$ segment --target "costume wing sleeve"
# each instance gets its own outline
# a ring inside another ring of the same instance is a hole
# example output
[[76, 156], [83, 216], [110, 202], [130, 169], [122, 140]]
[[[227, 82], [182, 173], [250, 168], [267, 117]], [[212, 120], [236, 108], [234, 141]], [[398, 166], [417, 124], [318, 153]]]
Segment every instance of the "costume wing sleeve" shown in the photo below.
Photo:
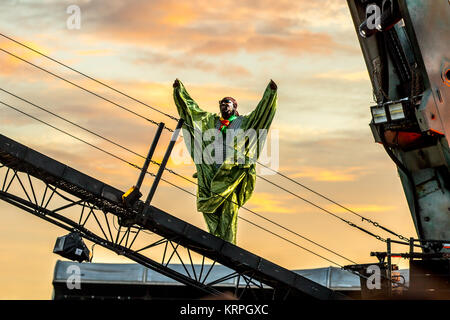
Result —
[[211, 117], [211, 113], [208, 112], [201, 109], [198, 105], [191, 97], [185, 88], [183, 84], [179, 80], [179, 86], [174, 88], [173, 94], [176, 107], [179, 114], [181, 118], [185, 120], [186, 126], [183, 127], [188, 130], [193, 136], [193, 128], [202, 131], [202, 125], [204, 121]]
[[269, 129], [273, 119], [276, 111], [277, 101], [277, 89], [272, 89], [268, 84], [262, 98], [253, 112], [245, 116], [246, 120], [243, 124], [244, 130], [251, 129], [259, 130], [260, 129]]

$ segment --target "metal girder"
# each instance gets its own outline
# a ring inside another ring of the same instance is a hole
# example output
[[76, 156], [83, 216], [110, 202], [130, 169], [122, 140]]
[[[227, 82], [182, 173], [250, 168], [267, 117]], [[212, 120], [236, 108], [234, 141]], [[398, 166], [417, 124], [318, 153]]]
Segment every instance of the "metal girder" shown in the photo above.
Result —
[[[210, 234], [155, 207], [140, 202], [134, 209], [123, 207], [121, 200], [123, 192], [31, 149], [0, 134], [0, 199], [66, 230], [78, 232], [82, 237], [128, 258], [175, 280], [203, 291], [208, 294], [216, 295], [221, 293], [212, 286], [230, 279], [237, 279], [235, 293], [241, 297], [247, 291], [251, 291], [246, 297], [265, 298], [263, 288], [273, 288], [273, 299], [309, 298], [320, 299], [345, 299], [346, 297], [303, 277]], [[208, 277], [217, 262], [235, 271], [230, 274], [208, 282]], [[169, 268], [169, 263], [177, 259], [183, 264], [184, 274]], [[199, 274], [194, 270], [193, 254], [202, 259], [202, 266]], [[129, 222], [115, 227], [114, 220]], [[213, 264], [205, 265], [205, 259], [211, 260]]]
[[[450, 222], [448, 218], [450, 203], [450, 188], [448, 183], [450, 175], [450, 153], [449, 144], [450, 122], [450, 59], [448, 54], [450, 10], [449, 1], [405, 0], [372, 0], [347, 0], [357, 36], [371, 81], [377, 106], [371, 106], [372, 118], [370, 126], [376, 142], [380, 142], [396, 165], [418, 237], [423, 240], [434, 239], [444, 240], [450, 238]], [[381, 18], [385, 12], [389, 17], [391, 4], [398, 8], [391, 14], [387, 28], [380, 28], [382, 24], [372, 25], [370, 33], [361, 32], [376, 15], [372, 10], [376, 8], [382, 9]], [[414, 142], [399, 143], [399, 136], [403, 135], [407, 136], [412, 133], [416, 138]], [[397, 137], [390, 140], [389, 135]]]

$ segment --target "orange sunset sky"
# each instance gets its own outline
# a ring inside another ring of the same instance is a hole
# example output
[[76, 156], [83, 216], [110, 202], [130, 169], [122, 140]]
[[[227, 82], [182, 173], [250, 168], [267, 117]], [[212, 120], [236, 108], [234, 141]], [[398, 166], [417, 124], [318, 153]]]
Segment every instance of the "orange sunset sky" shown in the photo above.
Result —
[[[172, 97], [172, 82], [178, 77], [202, 109], [218, 112], [218, 100], [225, 96], [236, 97], [241, 115], [254, 109], [271, 78], [278, 84], [278, 109], [271, 128], [279, 134], [279, 171], [407, 237], [416, 235], [396, 168], [379, 144], [375, 144], [368, 125], [370, 121], [369, 106], [373, 104], [371, 85], [347, 5], [345, 0], [210, 1], [136, 0], [2, 0], [0, 4], [0, 31], [170, 114], [178, 117]], [[146, 154], [156, 127], [120, 109], [0, 52], [0, 87], [23, 97], [142, 154]], [[51, 299], [54, 266], [59, 257], [52, 253], [56, 237], [67, 233], [0, 200], [0, 299]], [[359, 263], [375, 262], [369, 252], [387, 250], [383, 243], [259, 179], [254, 194], [247, 207]], [[0, 133], [124, 191], [136, 182], [139, 172], [115, 159], [18, 113], [0, 105]], [[241, 220], [238, 226], [238, 245], [288, 269], [327, 267], [330, 263], [277, 238]], [[46, 68], [152, 119], [165, 122], [170, 127], [175, 127], [174, 121], [79, 76], [1, 37], [0, 47]], [[195, 199], [161, 181], [152, 204], [186, 221], [206, 230], [202, 215], [196, 211]], [[0, 99], [131, 161], [142, 164], [142, 160], [0, 91]], [[384, 237], [389, 235], [279, 176], [266, 176], [271, 180], [333, 212]], [[342, 264], [350, 264], [241, 209], [239, 215]], [[81, 29], [72, 31], [67, 28], [67, 7], [74, 4], [81, 8]], [[131, 262], [100, 247], [96, 247], [93, 262]], [[195, 171], [193, 164], [178, 164], [170, 160], [168, 167], [190, 177]], [[165, 172], [164, 178], [196, 193], [195, 187]], [[165, 132], [155, 158], [161, 159], [170, 136]], [[148, 177], [143, 190], [145, 195], [152, 180]], [[182, 150], [184, 142], [179, 138], [176, 151]], [[403, 268], [407, 266], [403, 260], [393, 259]]]

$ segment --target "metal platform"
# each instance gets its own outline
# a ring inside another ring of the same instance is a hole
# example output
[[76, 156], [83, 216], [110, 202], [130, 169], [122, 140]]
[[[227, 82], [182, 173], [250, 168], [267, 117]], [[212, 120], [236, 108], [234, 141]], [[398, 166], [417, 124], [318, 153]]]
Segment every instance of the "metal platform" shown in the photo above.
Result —
[[[209, 294], [219, 294], [212, 285], [234, 278], [243, 278], [248, 289], [261, 288], [265, 285], [274, 289], [272, 297], [257, 297], [257, 290], [253, 290], [255, 298], [286, 299], [308, 298], [317, 299], [346, 299], [347, 297], [332, 290], [210, 234], [155, 207], [141, 203], [141, 210], [135, 211], [122, 206], [121, 198], [124, 192], [91, 177], [4, 136], [0, 134], [0, 175], [3, 179], [0, 198], [5, 201], [69, 231], [76, 231], [84, 238], [109, 249], [181, 283], [192, 286]], [[216, 262], [231, 269], [231, 273], [213, 281], [207, 281], [210, 269], [207, 273], [202, 262], [201, 268], [203, 272], [199, 274], [195, 271], [191, 257], [191, 251], [213, 261], [212, 268]], [[138, 250], [132, 247], [141, 230], [149, 230], [163, 238]], [[188, 251], [192, 272], [188, 271], [189, 263], [182, 263], [185, 273], [170, 268], [169, 263], [174, 254], [181, 258], [178, 251], [181, 247]], [[148, 258], [143, 251], [160, 245], [173, 250], [168, 262], [165, 249], [161, 262]], [[109, 224], [111, 214], [123, 220], [132, 219], [133, 223], [126, 227], [122, 237], [121, 226], [115, 235]], [[65, 209], [81, 206], [81, 215], [78, 221], [63, 214]], [[69, 203], [49, 210], [49, 204], [56, 196]], [[96, 220], [100, 227], [97, 231], [86, 229], [85, 224], [89, 218]], [[45, 190], [41, 199], [36, 194], [38, 182]], [[12, 191], [11, 184], [15, 181], [21, 185], [22, 191]], [[61, 190], [79, 199], [70, 201], [57, 190]], [[104, 216], [103, 227], [97, 215]], [[133, 236], [131, 230], [137, 230]], [[130, 243], [129, 237], [134, 237]], [[82, 223], [83, 218], [87, 219]]]

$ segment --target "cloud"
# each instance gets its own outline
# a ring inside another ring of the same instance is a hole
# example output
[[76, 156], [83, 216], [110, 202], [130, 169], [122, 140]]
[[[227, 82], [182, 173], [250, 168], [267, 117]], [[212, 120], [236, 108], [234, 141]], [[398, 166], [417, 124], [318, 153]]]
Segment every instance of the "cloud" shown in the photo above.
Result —
[[90, 50], [80, 50], [76, 53], [79, 54], [77, 55], [90, 57], [95, 56], [102, 56], [111, 55], [115, 52], [113, 50], [105, 49], [94, 49]]
[[246, 77], [251, 75], [250, 71], [243, 66], [235, 64], [225, 63], [218, 63], [210, 62], [191, 56], [187, 58], [186, 56], [175, 56], [168, 53], [161, 53], [143, 52], [138, 57], [133, 59], [134, 63], [140, 66], [151, 66], [164, 64], [167, 67], [171, 68], [173, 71], [181, 69], [190, 69], [208, 73], [214, 72], [220, 75], [232, 78], [241, 77]]
[[[8, 52], [0, 51], [0, 75], [4, 75], [8, 76], [12, 75], [23, 74], [27, 70], [28, 66], [22, 61], [18, 59], [7, 53], [7, 52], [11, 53], [31, 62], [34, 62], [41, 57], [30, 50], [24, 48], [19, 46], [8, 40], [1, 38], [0, 41], [0, 48]], [[35, 50], [39, 51], [45, 54], [50, 54], [50, 50], [47, 48], [37, 44], [33, 42], [25, 41], [24, 40], [24, 44]]]
[[290, 175], [294, 178], [310, 178], [315, 181], [339, 182], [342, 181], [354, 181], [358, 179], [358, 177], [364, 174], [364, 168], [360, 167], [356, 167], [338, 168], [335, 169], [331, 168], [326, 168], [310, 166], [303, 166], [299, 167], [298, 171]]
[[320, 73], [315, 75], [314, 78], [319, 79], [337, 80], [341, 81], [356, 82], [360, 81], [365, 82], [370, 81], [369, 75], [368, 75], [367, 71], [346, 72], [346, 71], [333, 70], [325, 73]]
[[250, 201], [246, 207], [250, 208], [258, 213], [295, 213], [298, 211], [293, 207], [287, 206], [285, 200], [287, 199], [285, 197], [271, 193], [259, 192], [255, 192], [252, 196]]
[[243, 50], [250, 53], [254, 53], [270, 51], [277, 51], [289, 55], [297, 55], [302, 53], [321, 54], [327, 55], [332, 53], [337, 45], [330, 35], [322, 33], [315, 33], [307, 31], [298, 32], [286, 35], [272, 35], [253, 33], [244, 34], [239, 37], [235, 38], [230, 35], [221, 37], [220, 39], [210, 39], [193, 47], [190, 51], [192, 53], [198, 53], [208, 55], [217, 55], [236, 52]]
[[[85, 35], [89, 37], [101, 37], [109, 41], [134, 44], [143, 47], [163, 48], [167, 50], [176, 51], [193, 56], [198, 54], [215, 56], [242, 51], [253, 53], [262, 53], [273, 51], [289, 55], [297, 55], [302, 53], [323, 54], [328, 55], [337, 50], [352, 50], [333, 38], [331, 32], [313, 31], [309, 28], [310, 24], [302, 25], [310, 13], [314, 13], [315, 19], [322, 19], [329, 15], [328, 21], [334, 25], [340, 25], [336, 21], [336, 12], [347, 8], [334, 1], [328, 1], [322, 5], [311, 5], [306, 1], [301, 1], [297, 4], [290, 1], [283, 1], [276, 3], [264, 1], [256, 6], [254, 2], [223, 1], [213, 5], [203, 0], [183, 2], [169, 0], [148, 2], [140, 1], [109, 1], [110, 5], [106, 8], [92, 1], [81, 8], [86, 16], [83, 28], [88, 31]], [[326, 9], [328, 3], [335, 3], [335, 8], [331, 10]]]

